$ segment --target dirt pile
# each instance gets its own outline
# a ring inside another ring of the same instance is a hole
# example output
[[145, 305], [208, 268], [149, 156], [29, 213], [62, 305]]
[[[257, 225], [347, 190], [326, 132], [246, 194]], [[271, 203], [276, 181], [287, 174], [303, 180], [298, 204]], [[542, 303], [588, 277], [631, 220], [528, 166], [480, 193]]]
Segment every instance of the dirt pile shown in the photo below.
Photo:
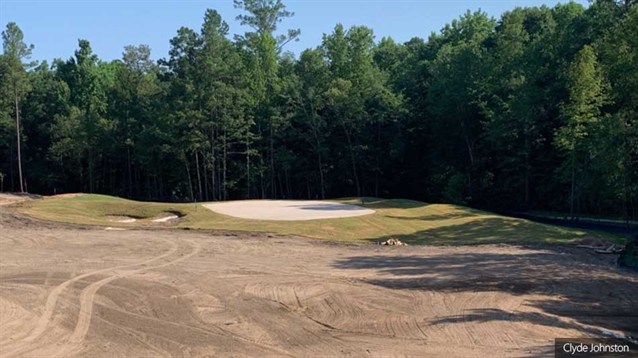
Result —
[[24, 193], [0, 193], [0, 206], [10, 205], [19, 203], [34, 199], [39, 199], [43, 198], [39, 195]]
[[408, 244], [403, 242], [398, 239], [394, 238], [392, 238], [382, 243], [381, 244], [381, 245], [396, 246], [408, 246]]

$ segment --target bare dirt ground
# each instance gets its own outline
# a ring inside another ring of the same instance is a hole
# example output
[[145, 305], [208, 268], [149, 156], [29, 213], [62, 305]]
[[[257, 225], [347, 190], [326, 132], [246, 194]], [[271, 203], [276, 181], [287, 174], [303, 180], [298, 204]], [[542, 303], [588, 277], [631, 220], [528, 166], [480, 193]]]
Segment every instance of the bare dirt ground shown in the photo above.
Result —
[[0, 357], [161, 357], [336, 356], [369, 357], [408, 356], [449, 357], [526, 357], [551, 356], [554, 337], [601, 336], [601, 330], [638, 336], [638, 276], [611, 267], [610, 256], [567, 247], [526, 248], [501, 245], [447, 247], [350, 245], [290, 237], [169, 230], [142, 230], [108, 231], [103, 229], [75, 227], [34, 221], [0, 205]]
[[239, 218], [263, 220], [293, 221], [323, 219], [353, 217], [367, 215], [375, 213], [375, 211], [361, 206], [345, 204], [333, 202], [300, 200], [243, 200], [241, 201], [231, 201], [219, 203], [213, 203], [203, 204], [204, 208], [223, 214]]

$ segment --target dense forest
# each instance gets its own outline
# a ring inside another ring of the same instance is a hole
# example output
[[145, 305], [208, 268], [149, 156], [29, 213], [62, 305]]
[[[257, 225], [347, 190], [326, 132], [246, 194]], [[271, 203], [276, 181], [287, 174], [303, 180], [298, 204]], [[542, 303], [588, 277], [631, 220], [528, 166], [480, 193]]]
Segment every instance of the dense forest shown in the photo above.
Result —
[[280, 0], [235, 0], [235, 6], [243, 11], [235, 20], [251, 30], [232, 37], [227, 24], [215, 10], [206, 11], [201, 29], [180, 28], [172, 40], [169, 56], [153, 63], [148, 45], [125, 46], [121, 60], [103, 62], [92, 51], [88, 40], [81, 39], [71, 58], [39, 63], [30, 60], [34, 46], [26, 44], [18, 24], [8, 23], [2, 34], [4, 52], [0, 60], [0, 190], [48, 194], [82, 191], [146, 200], [201, 201], [252, 198], [328, 198], [352, 196], [400, 197], [435, 202], [446, 202], [496, 210], [552, 210], [638, 219], [638, 10], [637, 1], [596, 0], [587, 7], [572, 3], [548, 7], [515, 8], [495, 20], [482, 11], [466, 13], [426, 39], [415, 37], [402, 45], [389, 38], [376, 39], [370, 27], [336, 25], [317, 48], [305, 50], [297, 56], [286, 51], [286, 44], [299, 38], [301, 30], [282, 28], [292, 15]]

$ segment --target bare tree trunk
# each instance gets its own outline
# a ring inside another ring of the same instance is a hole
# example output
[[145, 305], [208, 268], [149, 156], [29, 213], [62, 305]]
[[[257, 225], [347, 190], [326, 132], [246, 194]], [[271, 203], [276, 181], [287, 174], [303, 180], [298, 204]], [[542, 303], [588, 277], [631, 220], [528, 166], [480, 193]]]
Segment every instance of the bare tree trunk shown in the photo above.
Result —
[[247, 198], [251, 198], [250, 187], [251, 183], [250, 176], [250, 150], [249, 133], [249, 129], [247, 129], [246, 138], [246, 164], [247, 184]]
[[349, 146], [353, 173], [355, 181], [357, 197], [361, 197], [361, 190], [359, 182], [359, 180], [356, 168], [356, 163], [354, 154], [354, 150], [349, 133], [347, 131], [344, 124], [342, 123], [343, 128], [346, 135], [347, 141]]
[[379, 197], [379, 172], [381, 171], [380, 162], [381, 143], [380, 132], [381, 134], [380, 127], [380, 121], [377, 121], [377, 152], [376, 161], [377, 167], [375, 171], [375, 187], [374, 191], [375, 193], [375, 197]]
[[325, 199], [325, 186], [324, 181], [323, 168], [321, 154], [321, 148], [319, 139], [317, 133], [316, 127], [312, 125], [311, 126], [315, 139], [316, 147], [318, 162], [320, 178], [321, 199]]
[[159, 194], [161, 198], [164, 194], [164, 184], [162, 179], [161, 172], [158, 171], [158, 175], [157, 173], [158, 178]]
[[109, 168], [107, 172], [106, 171], [105, 176], [109, 178], [109, 186], [111, 195], [115, 194], [117, 189], [116, 188], [117, 179], [115, 174], [117, 170], [113, 170], [113, 161], [110, 159], [108, 160], [109, 164]]
[[572, 164], [571, 183], [570, 204], [570, 216], [571, 220], [574, 220], [574, 207], [575, 187], [575, 165], [573, 157], [573, 153], [572, 155]]
[[212, 189], [212, 194], [213, 200], [217, 201], [216, 190], [216, 185], [215, 168], [216, 164], [215, 151], [215, 131], [213, 127], [211, 130], [211, 159], [212, 165], [211, 169]]
[[285, 195], [285, 191], [283, 185], [281, 175], [277, 175], [277, 181], [279, 182], [280, 198]]
[[130, 148], [127, 144], [127, 154], [128, 180], [128, 189], [127, 187], [128, 196], [131, 197], [132, 193], [132, 169], [130, 157]]
[[318, 161], [320, 178], [321, 196], [322, 199], [325, 199], [324, 180], [323, 171], [323, 167], [321, 157], [321, 155], [319, 151], [317, 151], [318, 155]]
[[226, 184], [227, 186], [227, 176], [226, 178], [227, 172], [227, 145], [226, 130], [224, 130], [223, 137], [223, 166], [222, 193], [223, 200], [227, 200]]
[[289, 176], [289, 171], [287, 170], [285, 170], [285, 180], [286, 184], [287, 198], [292, 198], [290, 187]]
[[[153, 179], [153, 197], [150, 199], [159, 200], [160, 195], [159, 192], [159, 183], [158, 185], [159, 179], [158, 181], [157, 175], [154, 174], [152, 175]], [[150, 173], [149, 171], [149, 175], [151, 175]]]
[[270, 130], [269, 136], [270, 144], [270, 178], [271, 194], [271, 198], [275, 199], [277, 194], [276, 191], [276, 181], [274, 177], [275, 173], [274, 162], [274, 145], [273, 132], [273, 128], [272, 117], [270, 121], [270, 126], [269, 130]]
[[82, 160], [79, 156], [78, 159], [78, 167], [80, 171], [80, 183], [81, 191], [85, 191], [85, 184], [83, 167]]
[[474, 166], [474, 157], [472, 145], [468, 135], [467, 130], [465, 124], [463, 120], [460, 121], [463, 132], [463, 136], [466, 143], [467, 148], [471, 166]]
[[152, 189], [150, 175], [146, 175], [147, 182], [146, 187], [147, 188], [146, 193], [146, 197], [149, 198], [151, 197], [151, 191]]
[[196, 149], [195, 153], [196, 165], [197, 176], [198, 186], [198, 198], [200, 202], [203, 201], [202, 191], [202, 187], [200, 171], [198, 151]]
[[524, 198], [524, 205], [526, 209], [529, 208], [530, 196], [530, 170], [528, 165], [526, 165], [525, 175], [524, 180], [524, 191], [525, 189]]
[[187, 157], [185, 155], [185, 164], [187, 173], [188, 185], [189, 190], [190, 194], [190, 201], [193, 202], [194, 200], [193, 188], [192, 183], [189, 165]]
[[89, 192], [92, 193], [94, 192], [94, 184], [93, 179], [94, 181], [93, 174], [93, 152], [90, 146], [89, 148], [89, 160], [88, 164], [89, 184]]
[[15, 108], [16, 122], [16, 128], [17, 150], [18, 172], [19, 176], [20, 188], [20, 192], [24, 193], [24, 188], [22, 168], [21, 157], [21, 132], [20, 128], [19, 109], [19, 103], [17, 93], [14, 97]]
[[347, 130], [344, 122], [342, 118], [341, 121], [341, 125], [347, 140], [350, 154], [352, 167], [353, 171], [353, 174], [355, 181], [357, 197], [361, 197], [361, 191], [359, 183], [359, 180], [356, 168], [355, 156], [354, 155], [354, 150], [349, 132]]
[[260, 184], [261, 194], [260, 198], [263, 199], [267, 198], [266, 197], [266, 193], [264, 181], [263, 169], [264, 165], [263, 160], [263, 156], [261, 155], [259, 156], [260, 160], [260, 163], [261, 169], [259, 173], [260, 177]]
[[204, 176], [203, 180], [204, 186], [204, 200], [209, 201], [210, 199], [209, 195], [209, 191], [208, 172], [206, 166], [206, 159], [205, 152], [204, 150], [202, 154], [203, 156], [203, 167], [202, 171]]
[[577, 190], [576, 201], [576, 220], [578, 221], [580, 220], [581, 206], [581, 199], [582, 195], [581, 194], [581, 190], [580, 185]]
[[15, 184], [14, 175], [15, 177], [14, 170], [14, 159], [13, 148], [11, 144], [10, 147], [10, 180], [11, 192], [15, 192]]

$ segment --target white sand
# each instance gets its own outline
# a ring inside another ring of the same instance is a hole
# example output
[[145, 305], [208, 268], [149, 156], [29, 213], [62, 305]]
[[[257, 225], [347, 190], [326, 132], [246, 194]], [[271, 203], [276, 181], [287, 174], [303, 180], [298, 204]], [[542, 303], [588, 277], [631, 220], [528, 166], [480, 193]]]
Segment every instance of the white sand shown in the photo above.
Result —
[[374, 213], [375, 211], [364, 207], [324, 201], [302, 201], [280, 200], [248, 200], [244, 201], [234, 201], [226, 202], [201, 204], [206, 208], [218, 213], [240, 218], [264, 220], [296, 221], [322, 219], [339, 218], [361, 216]]
[[171, 220], [177, 219], [178, 217], [179, 216], [173, 214], [164, 217], [152, 220], [154, 222], [167, 222]]

